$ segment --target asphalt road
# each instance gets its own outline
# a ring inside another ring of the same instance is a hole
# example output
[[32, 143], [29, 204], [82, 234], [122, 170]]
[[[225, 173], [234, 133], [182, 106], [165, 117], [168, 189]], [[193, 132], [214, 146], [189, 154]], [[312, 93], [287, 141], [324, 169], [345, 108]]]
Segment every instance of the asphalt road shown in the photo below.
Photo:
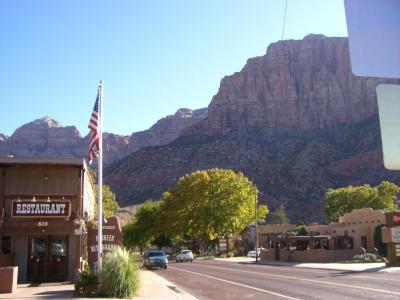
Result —
[[187, 292], [200, 299], [216, 299], [220, 300], [227, 299], [331, 299], [337, 300], [350, 299], [356, 299], [360, 300], [367, 299], [400, 299], [400, 273], [368, 272], [356, 272], [301, 268], [290, 266], [257, 265], [253, 263], [238, 263], [209, 260], [207, 261], [196, 261], [192, 263], [177, 263], [171, 262], [167, 270], [154, 270], [158, 274]]

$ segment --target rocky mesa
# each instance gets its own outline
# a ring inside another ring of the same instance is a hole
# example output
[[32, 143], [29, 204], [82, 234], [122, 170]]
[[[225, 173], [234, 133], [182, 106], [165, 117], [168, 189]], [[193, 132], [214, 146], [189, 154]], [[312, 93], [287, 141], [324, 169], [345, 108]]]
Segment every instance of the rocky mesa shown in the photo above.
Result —
[[322, 35], [308, 35], [304, 39], [281, 41], [270, 45], [265, 55], [250, 59], [241, 71], [222, 79], [218, 93], [213, 98], [208, 108], [208, 117], [184, 130], [184, 135], [167, 145], [143, 148], [110, 166], [106, 173], [106, 181], [113, 187], [123, 204], [138, 203], [150, 198], [157, 200], [167, 188], [175, 185], [179, 177], [196, 170], [216, 167], [227, 168], [242, 172], [255, 182], [261, 191], [261, 201], [273, 207], [279, 203], [284, 203], [292, 220], [321, 221], [325, 218], [322, 211], [324, 194], [327, 189], [353, 184], [378, 183], [382, 180], [399, 181], [399, 173], [383, 169], [375, 87], [379, 82], [394, 82], [390, 80], [354, 76], [351, 71], [347, 38], [326, 37]]

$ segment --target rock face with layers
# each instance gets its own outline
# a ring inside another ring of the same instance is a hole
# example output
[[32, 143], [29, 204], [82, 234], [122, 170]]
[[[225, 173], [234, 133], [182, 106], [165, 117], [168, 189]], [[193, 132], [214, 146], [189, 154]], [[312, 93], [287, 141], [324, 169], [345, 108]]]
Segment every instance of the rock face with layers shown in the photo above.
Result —
[[351, 73], [347, 38], [330, 38], [320, 35], [310, 35], [301, 40], [291, 40], [274, 43], [268, 47], [266, 55], [250, 59], [241, 71], [222, 79], [219, 90], [209, 105], [207, 118], [186, 129], [183, 136], [164, 146], [144, 148], [110, 166], [106, 180], [116, 191], [122, 204], [139, 203], [149, 198], [158, 199], [167, 188], [175, 186], [179, 177], [194, 171], [216, 167], [231, 169], [242, 172], [256, 183], [261, 193], [261, 201], [273, 208], [281, 202], [285, 205], [292, 220], [323, 221], [323, 209], [324, 193], [330, 188], [368, 183], [379, 184], [383, 179], [400, 183], [399, 172], [388, 171], [383, 168], [375, 89], [379, 82], [396, 82], [383, 79], [356, 77]]
[[9, 155], [25, 157], [75, 157], [84, 151], [84, 145], [82, 142], [82, 138], [77, 128], [73, 126], [62, 127], [60, 123], [48, 117], [44, 117], [19, 127], [5, 142], [5, 143], [0, 150], [2, 155]]
[[[63, 127], [59, 122], [48, 117], [44, 117], [19, 127], [10, 137], [0, 134], [0, 156], [6, 156], [11, 155], [21, 157], [86, 157], [89, 143], [90, 135], [82, 137], [78, 129], [74, 126], [69, 126]], [[207, 114], [207, 109], [192, 110], [188, 109], [180, 109], [173, 115], [160, 120], [148, 130], [138, 133], [134, 133], [130, 136], [126, 136], [103, 132], [104, 162], [107, 165], [145, 146], [152, 146], [169, 143], [179, 136], [182, 130], [204, 118]]]
[[199, 110], [193, 110], [185, 108], [180, 108], [174, 115], [170, 115], [160, 120], [149, 129], [141, 132], [133, 133], [130, 138], [130, 143], [128, 147], [128, 152], [130, 153], [138, 150], [144, 147], [162, 145], [170, 143], [181, 135], [183, 130], [184, 130], [204, 119], [207, 115], [207, 108], [197, 109]]
[[222, 79], [218, 93], [213, 98], [209, 106], [208, 118], [195, 127], [188, 131], [189, 134], [220, 133], [252, 126], [264, 128], [276, 128], [289, 127], [306, 130], [319, 129], [330, 127], [340, 124], [355, 123], [372, 116], [377, 113], [377, 106], [375, 92], [376, 85], [383, 79], [359, 77], [352, 75], [350, 64], [347, 38], [331, 38], [320, 35], [308, 35], [302, 40], [293, 40], [281, 41], [270, 45], [267, 50], [266, 55], [250, 59], [241, 71]]

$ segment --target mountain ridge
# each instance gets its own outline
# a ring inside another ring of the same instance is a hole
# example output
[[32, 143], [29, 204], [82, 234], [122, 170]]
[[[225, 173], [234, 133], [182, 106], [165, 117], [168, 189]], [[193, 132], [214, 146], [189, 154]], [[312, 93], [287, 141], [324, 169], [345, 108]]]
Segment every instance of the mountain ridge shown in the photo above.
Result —
[[[90, 135], [82, 136], [79, 131], [75, 126], [64, 126], [59, 122], [47, 116], [28, 123], [24, 124], [16, 129], [10, 137], [0, 133], [0, 156], [37, 157], [86, 157]], [[207, 114], [207, 108], [193, 110], [185, 108], [181, 108], [174, 114], [158, 120], [150, 129], [139, 132], [135, 132], [130, 135], [121, 135], [105, 132], [103, 134], [104, 156], [104, 164], [108, 165], [117, 160], [143, 147], [167, 143], [179, 136], [182, 130], [196, 122]]]

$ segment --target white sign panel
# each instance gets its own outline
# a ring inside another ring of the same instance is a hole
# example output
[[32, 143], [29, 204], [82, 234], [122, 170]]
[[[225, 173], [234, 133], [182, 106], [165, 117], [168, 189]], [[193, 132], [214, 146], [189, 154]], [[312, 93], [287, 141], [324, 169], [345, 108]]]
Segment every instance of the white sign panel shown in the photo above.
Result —
[[384, 165], [386, 169], [393, 170], [400, 170], [400, 85], [381, 84], [376, 88], [378, 102], [380, 126], [381, 132], [383, 155]]
[[400, 78], [400, 0], [344, 0], [347, 25], [352, 70], [355, 75], [375, 77]]
[[400, 243], [400, 227], [392, 227], [391, 230], [392, 237], [392, 241], [395, 243]]

